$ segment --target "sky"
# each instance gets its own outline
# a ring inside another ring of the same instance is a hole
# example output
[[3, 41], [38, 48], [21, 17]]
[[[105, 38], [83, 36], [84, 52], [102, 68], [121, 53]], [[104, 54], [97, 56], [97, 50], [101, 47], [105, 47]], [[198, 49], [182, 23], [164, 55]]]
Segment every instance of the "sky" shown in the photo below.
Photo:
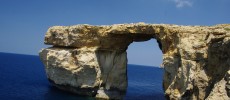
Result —
[[[230, 7], [230, 0], [0, 0], [0, 52], [16, 53], [21, 54], [38, 55], [39, 49], [49, 47], [43, 44], [45, 33], [49, 27], [57, 25], [63, 25], [67, 26], [79, 24], [104, 25], [108, 25], [126, 23], [131, 23], [142, 22], [156, 24], [162, 24], [160, 23], [168, 24], [191, 25], [213, 25], [217, 24], [230, 23], [230, 15], [229, 11]], [[132, 43], [128, 48], [128, 63], [131, 64], [147, 65], [152, 66], [159, 66], [162, 62], [162, 54], [155, 40], [151, 40], [146, 42]]]

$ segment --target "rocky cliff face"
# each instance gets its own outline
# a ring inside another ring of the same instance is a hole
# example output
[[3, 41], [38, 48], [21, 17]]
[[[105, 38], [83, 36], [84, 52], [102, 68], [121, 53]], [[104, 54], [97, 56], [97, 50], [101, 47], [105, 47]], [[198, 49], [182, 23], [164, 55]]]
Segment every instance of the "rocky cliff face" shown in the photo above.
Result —
[[126, 50], [129, 44], [135, 41], [136, 42], [146, 41], [152, 38], [158, 40], [159, 46], [163, 53], [163, 59], [164, 75], [163, 86], [166, 98], [171, 99], [205, 99], [209, 100], [224, 99], [229, 100], [230, 94], [230, 24], [224, 24], [213, 26], [185, 26], [162, 24], [152, 24], [138, 23], [136, 24], [119, 24], [107, 26], [75, 25], [77, 26], [56, 26], [49, 28], [45, 36], [45, 44], [53, 45], [54, 46], [40, 51], [40, 56], [45, 66], [47, 76], [51, 83], [60, 89], [83, 95], [94, 96], [98, 98], [117, 99], [121, 99], [125, 93], [127, 86], [127, 55]]

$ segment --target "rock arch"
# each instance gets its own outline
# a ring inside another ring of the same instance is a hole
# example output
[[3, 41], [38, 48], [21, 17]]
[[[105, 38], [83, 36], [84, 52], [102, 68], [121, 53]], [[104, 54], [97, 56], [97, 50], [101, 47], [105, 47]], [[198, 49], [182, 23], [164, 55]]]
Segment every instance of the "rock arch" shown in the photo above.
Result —
[[230, 54], [229, 50], [230, 46], [229, 38], [230, 34], [230, 25], [225, 24], [213, 26], [184, 26], [164, 24], [153, 24], [137, 23], [135, 24], [119, 24], [104, 26], [81, 25], [69, 26], [56, 26], [49, 28], [45, 36], [45, 44], [53, 45], [53, 47], [42, 49], [40, 53], [40, 56], [44, 64], [48, 79], [57, 87], [61, 89], [82, 95], [95, 96], [99, 98], [121, 99], [125, 93], [127, 86], [127, 55], [126, 50], [129, 44], [135, 41], [136, 42], [146, 41], [153, 38], [157, 40], [160, 48], [163, 54], [164, 75], [163, 86], [166, 98], [173, 99], [213, 99], [218, 98], [229, 99], [229, 75], [230, 73], [229, 68]]

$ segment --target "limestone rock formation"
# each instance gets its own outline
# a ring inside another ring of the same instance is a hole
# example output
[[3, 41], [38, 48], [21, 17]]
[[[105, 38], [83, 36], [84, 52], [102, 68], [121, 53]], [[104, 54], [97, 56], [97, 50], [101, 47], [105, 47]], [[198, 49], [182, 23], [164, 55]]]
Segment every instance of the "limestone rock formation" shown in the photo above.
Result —
[[42, 49], [40, 53], [41, 60], [43, 61], [48, 78], [52, 84], [61, 89], [82, 95], [93, 96], [98, 98], [113, 99], [122, 99], [127, 87], [127, 55], [126, 50], [130, 43], [145, 41], [152, 39], [156, 39], [163, 54], [163, 64], [164, 69], [163, 88], [165, 92], [165, 97], [169, 99], [189, 99], [196, 100], [200, 99], [215, 100], [219, 99], [226, 100], [230, 100], [230, 56], [230, 24], [223, 24], [212, 26], [186, 26], [163, 24], [153, 24], [137, 23], [135, 24], [119, 24], [104, 26], [81, 25], [69, 26], [56, 26], [49, 28], [45, 36], [45, 44], [53, 45], [53, 47]]

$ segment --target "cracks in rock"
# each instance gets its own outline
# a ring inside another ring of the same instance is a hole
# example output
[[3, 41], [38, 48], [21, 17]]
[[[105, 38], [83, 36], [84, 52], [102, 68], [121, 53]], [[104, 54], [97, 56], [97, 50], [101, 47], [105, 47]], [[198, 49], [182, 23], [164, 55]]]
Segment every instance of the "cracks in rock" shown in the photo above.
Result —
[[[109, 87], [111, 86], [107, 87], [108, 82], [107, 84], [108, 79], [112, 73], [111, 73], [113, 70], [115, 66], [114, 63], [115, 63], [115, 59], [117, 55], [116, 54], [116, 50], [115, 53], [114, 51], [112, 55], [114, 55], [112, 61], [113, 59], [112, 65], [111, 63], [112, 67], [110, 70], [109, 70], [107, 75], [105, 76], [107, 76], [105, 82], [105, 86], [106, 84], [105, 88], [107, 89], [111, 88]], [[110, 83], [110, 85], [111, 85], [111, 84]]]

